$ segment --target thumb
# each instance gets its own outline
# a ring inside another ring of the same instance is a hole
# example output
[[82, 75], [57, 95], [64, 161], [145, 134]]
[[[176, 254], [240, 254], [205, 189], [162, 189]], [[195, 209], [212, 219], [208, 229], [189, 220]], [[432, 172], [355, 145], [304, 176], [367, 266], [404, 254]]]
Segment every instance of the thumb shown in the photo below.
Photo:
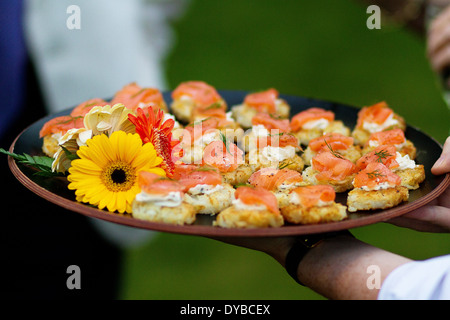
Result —
[[448, 137], [445, 142], [444, 145], [443, 150], [440, 156], [431, 169], [431, 171], [434, 175], [438, 175], [450, 172], [450, 137]]

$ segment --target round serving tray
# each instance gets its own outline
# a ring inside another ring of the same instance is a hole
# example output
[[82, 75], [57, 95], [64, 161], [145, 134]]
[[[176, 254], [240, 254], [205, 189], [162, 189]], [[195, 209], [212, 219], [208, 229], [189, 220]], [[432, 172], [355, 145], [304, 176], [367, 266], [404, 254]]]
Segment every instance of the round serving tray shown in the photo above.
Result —
[[[284, 236], [319, 233], [349, 229], [386, 221], [412, 211], [425, 205], [440, 195], [450, 184], [450, 174], [435, 176], [429, 171], [442, 152], [442, 146], [435, 140], [418, 129], [407, 125], [405, 136], [414, 143], [417, 149], [417, 155], [416, 162], [425, 166], [426, 178], [419, 189], [410, 191], [409, 201], [390, 209], [365, 212], [349, 213], [348, 218], [342, 221], [310, 225], [285, 225], [281, 227], [273, 228], [240, 229], [236, 228], [231, 229], [211, 226], [216, 217], [207, 215], [198, 215], [194, 225], [176, 225], [139, 220], [127, 215], [123, 215], [102, 210], [76, 201], [74, 192], [67, 189], [68, 181], [64, 178], [45, 178], [34, 174], [34, 170], [28, 167], [17, 163], [13, 158], [9, 157], [8, 162], [10, 168], [15, 177], [26, 187], [39, 196], [59, 206], [87, 216], [133, 227], [164, 232], [212, 237], [227, 237], [238, 236], [243, 237]], [[318, 107], [333, 111], [338, 119], [343, 121], [348, 127], [353, 128], [357, 118], [358, 108], [338, 103], [288, 95], [280, 95], [290, 104], [292, 115], [311, 107]], [[24, 130], [13, 142], [9, 151], [20, 154], [25, 153], [32, 155], [37, 155], [41, 154], [42, 141], [39, 137], [39, 131], [45, 122], [54, 117], [69, 114], [71, 109], [40, 119]], [[219, 91], [229, 106], [241, 103], [248, 92], [242, 91]], [[337, 194], [336, 201], [345, 205], [347, 193]], [[171, 101], [170, 92], [164, 92], [164, 97], [169, 106]]]

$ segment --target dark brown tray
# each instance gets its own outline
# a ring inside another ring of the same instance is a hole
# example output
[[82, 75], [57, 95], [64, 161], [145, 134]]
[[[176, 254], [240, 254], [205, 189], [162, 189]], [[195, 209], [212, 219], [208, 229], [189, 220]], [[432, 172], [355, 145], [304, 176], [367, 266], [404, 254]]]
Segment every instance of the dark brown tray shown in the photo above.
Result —
[[[440, 195], [450, 184], [450, 174], [435, 176], [429, 171], [441, 153], [442, 148], [439, 143], [418, 129], [408, 126], [406, 130], [406, 137], [416, 145], [418, 151], [416, 162], [425, 165], [426, 179], [417, 190], [410, 191], [409, 201], [391, 209], [357, 213], [349, 213], [349, 218], [343, 221], [312, 225], [287, 225], [276, 228], [244, 229], [228, 229], [211, 226], [215, 216], [197, 215], [197, 221], [192, 225], [180, 226], [162, 223], [156, 223], [139, 220], [127, 215], [123, 215], [107, 212], [76, 201], [74, 193], [67, 188], [67, 182], [65, 178], [45, 178], [33, 175], [34, 171], [26, 166], [19, 164], [9, 156], [8, 162], [10, 169], [16, 178], [27, 188], [41, 197], [62, 207], [87, 216], [133, 227], [171, 233], [196, 235], [212, 237], [245, 236], [249, 237], [272, 236], [283, 236], [318, 233], [348, 229], [386, 221], [392, 218], [397, 217], [425, 205]], [[352, 129], [356, 122], [358, 108], [342, 104], [325, 101], [294, 96], [281, 95], [291, 106], [291, 115], [311, 107], [321, 107], [335, 112], [336, 118], [341, 120]], [[42, 139], [39, 139], [39, 131], [44, 123], [54, 117], [70, 113], [70, 109], [59, 113], [48, 116], [36, 122], [27, 128], [15, 139], [10, 148], [10, 152], [25, 153], [32, 155], [41, 154]], [[241, 103], [247, 92], [239, 91], [219, 91], [230, 106]], [[336, 201], [345, 204], [346, 200], [346, 193], [338, 194]], [[164, 92], [166, 102], [171, 103], [170, 92]]]

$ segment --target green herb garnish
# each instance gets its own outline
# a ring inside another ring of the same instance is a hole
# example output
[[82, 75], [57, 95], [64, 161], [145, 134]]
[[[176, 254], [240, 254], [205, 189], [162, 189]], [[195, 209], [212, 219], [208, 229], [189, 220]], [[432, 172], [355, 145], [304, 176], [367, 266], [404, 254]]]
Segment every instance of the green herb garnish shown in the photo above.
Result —
[[236, 189], [240, 187], [249, 187], [254, 188], [256, 187], [248, 183], [239, 183], [233, 186]]
[[278, 166], [278, 169], [282, 170], [282, 169], [286, 168], [292, 164], [294, 164], [294, 161], [284, 161], [280, 163], [282, 164]]
[[332, 154], [336, 157], [342, 159], [344, 159], [340, 154], [333, 150], [331, 146], [327, 143], [326, 139], [324, 139], [324, 141], [326, 145], [329, 149]]
[[199, 167], [193, 170], [193, 171], [200, 172], [206, 172], [211, 171], [218, 172], [218, 169], [210, 166], [203, 166]]
[[375, 155], [378, 157], [376, 161], [380, 163], [382, 163], [382, 160], [387, 158], [388, 157], [392, 156], [392, 154], [388, 153], [385, 149], [381, 150], [377, 152], [375, 152]]
[[204, 122], [205, 121], [209, 120], [212, 117], [208, 117], [200, 120], [197, 120], [188, 124], [187, 127], [195, 127], [195, 126], [200, 124]]
[[272, 119], [279, 120], [283, 120], [283, 117], [275, 113], [269, 113], [269, 115]]
[[384, 174], [380, 173], [378, 169], [375, 170], [371, 172], [368, 172], [366, 173], [369, 179], [374, 179], [378, 177], [381, 177], [386, 176]]
[[230, 143], [227, 139], [225, 135], [221, 132], [219, 132], [220, 134], [221, 139], [224, 144], [226, 147], [227, 152], [231, 154], [230, 150], [229, 149], [229, 143]]
[[212, 104], [204, 109], [205, 110], [218, 109], [222, 108], [222, 104], [220, 102], [216, 102]]

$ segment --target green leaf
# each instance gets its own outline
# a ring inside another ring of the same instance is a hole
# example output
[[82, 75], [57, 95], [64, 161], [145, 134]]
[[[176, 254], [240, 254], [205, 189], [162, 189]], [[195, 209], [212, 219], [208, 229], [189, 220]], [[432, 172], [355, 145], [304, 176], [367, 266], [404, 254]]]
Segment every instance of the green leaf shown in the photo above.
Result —
[[72, 160], [79, 159], [78, 155], [75, 153], [70, 152], [68, 149], [61, 145], [60, 147], [62, 148], [67, 158], [72, 161]]
[[22, 156], [12, 153], [9, 152], [2, 148], [0, 148], [0, 152], [4, 154], [8, 155], [15, 159], [15, 160], [22, 161], [26, 160], [26, 157]]
[[21, 155], [9, 152], [2, 148], [0, 148], [0, 153], [2, 153], [12, 157], [14, 159], [20, 163], [34, 168], [40, 170], [39, 172], [35, 173], [35, 175], [51, 177], [49, 176], [61, 176], [62, 174], [57, 172], [53, 172], [52, 168], [53, 158], [45, 156], [31, 156], [25, 153]]

